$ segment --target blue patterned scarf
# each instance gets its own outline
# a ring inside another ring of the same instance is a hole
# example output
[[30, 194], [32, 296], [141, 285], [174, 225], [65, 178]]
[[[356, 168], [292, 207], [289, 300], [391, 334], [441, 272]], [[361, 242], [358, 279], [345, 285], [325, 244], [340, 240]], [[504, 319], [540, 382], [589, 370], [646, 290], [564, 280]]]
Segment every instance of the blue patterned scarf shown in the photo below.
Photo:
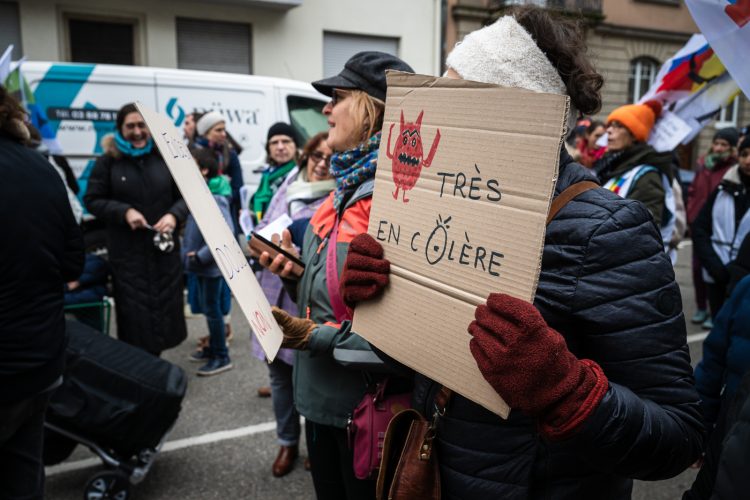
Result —
[[115, 143], [118, 150], [125, 155], [133, 157], [139, 157], [147, 154], [151, 152], [153, 147], [153, 140], [150, 136], [147, 143], [143, 148], [134, 148], [130, 142], [123, 138], [118, 130], [115, 134]]
[[342, 153], [333, 155], [331, 159], [330, 171], [336, 182], [336, 187], [334, 195], [334, 208], [338, 211], [346, 192], [355, 188], [364, 182], [374, 177], [377, 165], [377, 160], [381, 138], [381, 132], [378, 132], [366, 141], [355, 148]]

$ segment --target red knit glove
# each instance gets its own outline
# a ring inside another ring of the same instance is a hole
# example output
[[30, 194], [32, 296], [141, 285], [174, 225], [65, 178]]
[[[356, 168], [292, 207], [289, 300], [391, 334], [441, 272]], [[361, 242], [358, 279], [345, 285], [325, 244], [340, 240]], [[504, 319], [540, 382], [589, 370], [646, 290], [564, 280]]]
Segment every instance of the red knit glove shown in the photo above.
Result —
[[390, 262], [383, 258], [384, 253], [383, 248], [375, 239], [368, 234], [364, 233], [357, 236], [351, 241], [341, 278], [341, 296], [346, 305], [351, 308], [355, 307], [356, 303], [372, 299], [380, 294], [389, 282]]
[[538, 418], [541, 432], [551, 439], [562, 439], [576, 430], [596, 408], [608, 389], [608, 381], [600, 366], [591, 360], [579, 360], [568, 350], [564, 338], [556, 331], [548, 326], [537, 309], [531, 304], [504, 294], [490, 294], [486, 305], [479, 305], [475, 312], [475, 319], [468, 328], [471, 335], [470, 348], [480, 370], [487, 381], [510, 406]]

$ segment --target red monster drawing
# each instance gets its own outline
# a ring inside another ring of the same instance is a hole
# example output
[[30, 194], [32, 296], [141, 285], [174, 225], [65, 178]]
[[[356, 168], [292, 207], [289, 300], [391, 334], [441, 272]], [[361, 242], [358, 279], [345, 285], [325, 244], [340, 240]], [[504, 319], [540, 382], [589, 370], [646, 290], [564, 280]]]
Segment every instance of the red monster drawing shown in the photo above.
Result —
[[750, 0], [738, 0], [734, 3], [725, 7], [725, 11], [730, 18], [741, 28], [745, 26], [750, 20]]
[[392, 160], [392, 173], [396, 189], [393, 195], [394, 199], [398, 199], [399, 189], [402, 189], [403, 203], [408, 203], [406, 192], [414, 187], [420, 175], [422, 167], [429, 168], [434, 158], [440, 139], [440, 133], [438, 129], [428, 155], [424, 160], [424, 152], [421, 134], [421, 123], [424, 111], [420, 112], [416, 122], [405, 122], [403, 111], [401, 111], [400, 128], [399, 136], [391, 155], [391, 136], [395, 123], [391, 124], [386, 152], [388, 158]]

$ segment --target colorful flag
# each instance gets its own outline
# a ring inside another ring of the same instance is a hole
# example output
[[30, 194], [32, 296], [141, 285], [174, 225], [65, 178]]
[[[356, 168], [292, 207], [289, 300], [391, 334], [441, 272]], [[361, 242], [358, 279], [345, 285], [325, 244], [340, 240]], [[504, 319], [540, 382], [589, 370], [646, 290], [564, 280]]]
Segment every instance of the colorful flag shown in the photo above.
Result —
[[22, 104], [29, 114], [29, 118], [33, 126], [39, 130], [43, 143], [51, 154], [62, 154], [62, 148], [57, 139], [56, 134], [50, 125], [49, 120], [44, 114], [41, 108], [36, 102], [35, 96], [26, 80], [23, 76], [22, 69], [23, 59], [17, 63], [15, 67], [5, 79], [5, 86], [9, 93], [17, 98]]
[[750, 0], [685, 0], [695, 22], [712, 47], [746, 96], [750, 96], [750, 66], [745, 58], [750, 46]]
[[703, 35], [697, 34], [691, 37], [687, 44], [662, 66], [653, 85], [641, 99], [641, 103], [651, 99], [656, 99], [662, 102], [665, 111], [662, 118], [656, 123], [648, 142], [658, 150], [663, 151], [672, 149], [681, 143], [687, 144], [707, 125], [717, 117], [722, 107], [728, 105], [740, 91], [736, 83]]

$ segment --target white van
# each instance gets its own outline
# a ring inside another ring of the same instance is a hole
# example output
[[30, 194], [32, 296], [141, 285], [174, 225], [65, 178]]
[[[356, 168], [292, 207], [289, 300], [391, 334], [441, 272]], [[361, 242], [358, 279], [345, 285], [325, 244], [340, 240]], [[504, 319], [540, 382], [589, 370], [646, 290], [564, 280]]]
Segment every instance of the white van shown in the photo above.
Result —
[[292, 124], [302, 140], [328, 128], [326, 119], [321, 112], [327, 98], [315, 91], [310, 84], [286, 79], [225, 73], [115, 65], [37, 62], [23, 62], [21, 69], [34, 94], [32, 98], [27, 98], [37, 118], [48, 121], [46, 131], [68, 159], [84, 191], [89, 172], [101, 150], [101, 138], [114, 130], [116, 111], [127, 102], [139, 101], [172, 119], [176, 127], [181, 127], [187, 113], [217, 110], [225, 116], [228, 131], [242, 148], [240, 159], [246, 184], [257, 184], [259, 176], [253, 171], [264, 164], [266, 155], [264, 147], [268, 128], [275, 122], [282, 121]]

